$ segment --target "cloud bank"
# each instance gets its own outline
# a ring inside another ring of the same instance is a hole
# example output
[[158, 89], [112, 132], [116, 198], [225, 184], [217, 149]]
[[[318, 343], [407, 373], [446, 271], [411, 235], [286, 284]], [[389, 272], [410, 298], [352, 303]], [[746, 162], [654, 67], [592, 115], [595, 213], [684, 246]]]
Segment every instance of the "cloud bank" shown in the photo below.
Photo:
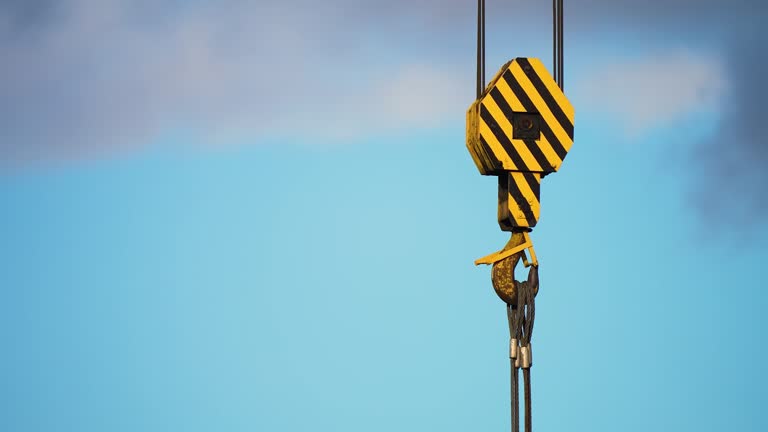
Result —
[[737, 226], [753, 227], [768, 220], [768, 122], [765, 118], [765, 102], [768, 98], [768, 88], [765, 83], [768, 72], [768, 61], [764, 48], [756, 45], [757, 34], [747, 32], [733, 39], [727, 49], [727, 74], [731, 77], [722, 115], [715, 132], [694, 154], [699, 169], [693, 191], [693, 201], [706, 221], [719, 229], [732, 229]]
[[[124, 0], [4, 0], [0, 7], [0, 161], [8, 163], [77, 157], [144, 146], [168, 131], [191, 132], [213, 145], [235, 135], [256, 143], [272, 137], [294, 137], [313, 142], [349, 141], [394, 130], [455, 124], [473, 97], [475, 4], [462, 0], [351, 0], [260, 2], [225, 0], [221, 2]], [[655, 53], [620, 62], [610, 58], [603, 63], [605, 72], [570, 86], [574, 92], [588, 93], [595, 106], [607, 107], [635, 132], [661, 125], [722, 99], [721, 127], [700, 153], [704, 168], [693, 183], [698, 203], [710, 190], [729, 191], [730, 206], [743, 209], [742, 219], [765, 220], [768, 214], [765, 123], [758, 118], [766, 87], [747, 84], [766, 75], [764, 48], [768, 38], [756, 31], [768, 17], [768, 4], [761, 0], [576, 0], [566, 2], [568, 46], [601, 40], [608, 34], [659, 48]], [[507, 52], [514, 33], [539, 32], [549, 35], [550, 13], [549, 2], [488, 2], [489, 49]], [[719, 207], [699, 205], [704, 215], [714, 215]], [[653, 95], [665, 94], [665, 104], [653, 104]], [[662, 85], [652, 78], [661, 71], [668, 77]], [[683, 45], [692, 51], [674, 50]]]
[[[211, 3], [195, 1], [152, 2], [145, 0], [7, 0], [0, 4], [0, 59], [0, 157], [6, 161], [69, 157], [143, 145], [167, 131], [190, 130], [203, 141], [215, 142], [222, 136], [246, 136], [255, 142], [267, 137], [292, 136], [320, 141], [354, 139], [391, 130], [423, 126], [430, 127], [459, 117], [472, 95], [474, 4], [460, 0], [373, 0], [362, 2], [349, 0], [265, 2], [227, 1]], [[632, 19], [637, 27], [650, 26], [664, 31], [671, 17], [680, 16], [694, 4], [703, 22], [724, 22], [713, 18], [725, 12], [739, 20], [752, 2], [737, 0], [724, 9], [722, 2], [681, 0], [665, 1], [662, 14], [656, 2], [594, 0], [568, 4], [568, 24], [578, 33]], [[489, 3], [489, 44], [509, 27], [508, 16], [532, 28], [548, 26], [550, 10], [546, 2]], [[636, 128], [648, 122], [640, 116]]]
[[77, 0], [58, 6], [46, 2], [18, 3], [0, 10], [0, 53], [4, 66], [0, 71], [0, 153], [5, 161], [74, 156], [145, 144], [164, 131], [190, 128], [204, 137], [244, 134], [263, 136], [297, 135], [318, 140], [349, 138], [400, 127], [436, 124], [446, 114], [445, 109], [469, 98], [470, 90], [463, 85], [465, 78], [437, 64], [424, 63], [415, 56], [410, 63], [395, 63], [374, 51], [365, 51], [360, 36], [343, 32], [345, 18], [329, 10], [317, 14], [305, 4], [219, 3], [217, 7], [193, 4], [164, 10], [147, 2]]
[[696, 56], [689, 53], [666, 53], [622, 62], [600, 65], [595, 72], [579, 83], [575, 89], [576, 96], [582, 103], [581, 108], [594, 112], [618, 117], [624, 124], [625, 129], [632, 137], [650, 129], [674, 125], [676, 120], [692, 113], [715, 110], [718, 105], [726, 85], [726, 79], [721, 62], [715, 57]]

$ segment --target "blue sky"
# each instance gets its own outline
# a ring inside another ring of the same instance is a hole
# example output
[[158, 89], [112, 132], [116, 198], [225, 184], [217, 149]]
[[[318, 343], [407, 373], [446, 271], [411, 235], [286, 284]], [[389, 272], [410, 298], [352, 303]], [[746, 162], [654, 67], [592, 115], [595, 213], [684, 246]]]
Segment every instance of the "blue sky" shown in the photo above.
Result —
[[[343, 431], [504, 430], [508, 428], [508, 338], [503, 305], [491, 289], [489, 269], [473, 267], [472, 260], [500, 248], [506, 240], [496, 224], [496, 179], [479, 176], [464, 145], [464, 111], [473, 97], [473, 7], [448, 1], [437, 15], [430, 0], [409, 8], [397, 2], [322, 9], [232, 2], [165, 5], [147, 14], [144, 3], [104, 2], [101, 9], [84, 0], [25, 16], [5, 11], [3, 51], [17, 61], [2, 74], [0, 112], [16, 114], [1, 121], [0, 241], [0, 431]], [[623, 22], [625, 28], [591, 25], [592, 3], [573, 13], [573, 36], [567, 46], [566, 89], [576, 109], [576, 141], [561, 171], [543, 181], [541, 221], [532, 235], [542, 267], [534, 345], [534, 426], [538, 431], [766, 430], [764, 349], [768, 232], [765, 228], [765, 135], [751, 122], [735, 133], [726, 126], [766, 93], [762, 87], [744, 93], [729, 44], [743, 36], [728, 26], [708, 32], [685, 28], [674, 34], [661, 17], [631, 26], [626, 16], [646, 17], [626, 1], [606, 10], [605, 22]], [[550, 60], [548, 27], [527, 48], [497, 41], [514, 36], [505, 31], [489, 32], [489, 72], [511, 56], [530, 55]], [[273, 52], [263, 48], [291, 39], [308, 57], [276, 50], [272, 62], [252, 61]], [[285, 79], [249, 86], [262, 65], [275, 65]], [[126, 63], [108, 47], [132, 48], [138, 73], [118, 73]], [[259, 40], [217, 45], [211, 34], [258, 36]], [[267, 26], [237, 27], [239, 14], [274, 23], [281, 33]], [[726, 131], [738, 139], [724, 151], [704, 156]], [[722, 5], [702, 1], [700, 22], [711, 23]], [[295, 17], [316, 27], [311, 35], [280, 25]], [[34, 67], [56, 58], [67, 58], [66, 67], [45, 73]], [[709, 173], [714, 160], [727, 160], [743, 170]], [[338, 23], [352, 23], [358, 45], [333, 28]], [[318, 70], [310, 84], [287, 85], [307, 75], [308, 64]], [[750, 2], [735, 2], [731, 12], [738, 23]], [[748, 58], [740, 65], [759, 72], [766, 60]], [[525, 10], [546, 25], [548, 8]], [[394, 37], [372, 15], [404, 30]], [[112, 29], [102, 42], [91, 38], [102, 28]], [[685, 0], [668, 3], [671, 11], [684, 10]], [[296, 59], [312, 60], [296, 70]]]

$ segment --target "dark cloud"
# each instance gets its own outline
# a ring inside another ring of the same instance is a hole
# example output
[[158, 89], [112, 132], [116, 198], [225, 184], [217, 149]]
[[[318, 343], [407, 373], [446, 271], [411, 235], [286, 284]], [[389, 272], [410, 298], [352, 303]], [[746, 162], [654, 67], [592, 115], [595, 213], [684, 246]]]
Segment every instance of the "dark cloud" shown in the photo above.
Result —
[[57, 9], [57, 4], [52, 0], [2, 0], [0, 3], [0, 16], [4, 17], [7, 25], [15, 30], [28, 29], [48, 23], [53, 17]]
[[694, 181], [694, 202], [708, 224], [728, 230], [740, 227], [750, 228], [768, 221], [768, 122], [765, 117], [765, 102], [768, 98], [768, 88], [765, 83], [768, 76], [768, 58], [766, 54], [765, 37], [755, 32], [737, 31], [727, 46], [725, 65], [729, 79], [729, 86], [723, 106], [723, 111], [714, 135], [696, 149], [694, 170], [697, 176]]

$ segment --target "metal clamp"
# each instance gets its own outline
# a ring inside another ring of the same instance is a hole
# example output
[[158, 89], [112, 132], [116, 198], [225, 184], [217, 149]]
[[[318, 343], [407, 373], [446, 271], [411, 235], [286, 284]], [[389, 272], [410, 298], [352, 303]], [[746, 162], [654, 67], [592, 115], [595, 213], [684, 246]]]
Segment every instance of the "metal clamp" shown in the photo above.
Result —
[[519, 368], [528, 369], [532, 366], [532, 356], [531, 345], [529, 344], [519, 348], [519, 354], [515, 360], [515, 367]]
[[509, 358], [512, 359], [517, 359], [519, 350], [518, 341], [517, 339], [513, 338], [510, 339], [509, 354]]

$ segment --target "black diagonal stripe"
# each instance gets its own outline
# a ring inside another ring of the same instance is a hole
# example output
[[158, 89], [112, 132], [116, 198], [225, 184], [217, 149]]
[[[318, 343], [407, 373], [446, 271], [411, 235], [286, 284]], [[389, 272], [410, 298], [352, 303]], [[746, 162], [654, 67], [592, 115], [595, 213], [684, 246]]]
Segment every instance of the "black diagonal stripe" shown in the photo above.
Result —
[[528, 149], [536, 160], [540, 167], [544, 170], [548, 170], [554, 169], [549, 162], [539, 146], [534, 140], [530, 139], [525, 139], [523, 141]]
[[560, 160], [563, 161], [566, 156], [568, 151], [564, 147], [557, 138], [556, 136], [546, 123], [542, 126], [541, 131], [544, 136], [550, 144]]
[[486, 153], [486, 157], [490, 159], [490, 161], [493, 165], [492, 171], [497, 171], [503, 168], [502, 164], [491, 150], [490, 145], [486, 141], [482, 135], [479, 135], [482, 148], [482, 150]]
[[524, 176], [531, 190], [536, 198], [536, 200], [540, 202], [540, 182], [536, 178], [536, 174], [532, 173], [523, 173], [523, 177]]
[[[477, 130], [477, 135], [479, 139], [481, 150], [485, 153], [484, 164], [489, 162], [493, 165], [490, 170], [490, 174], [494, 174], [503, 168], [503, 164], [496, 156], [488, 142], [485, 139], [479, 129], [479, 124]], [[478, 112], [482, 112], [482, 105], [478, 103]]]
[[508, 120], [511, 124], [513, 122], [514, 112], [510, 106], [497, 87], [494, 87], [490, 94], [492, 98], [497, 105], [501, 110], [504, 115]]
[[528, 223], [528, 227], [533, 227], [536, 223], [536, 219], [530, 205], [523, 195], [515, 181], [513, 177], [509, 176], [508, 188], [510, 195], [515, 201], [523, 213]]
[[519, 171], [529, 171], [529, 169], [524, 162], [505, 133], [485, 106], [481, 106], [481, 117], [489, 127], [498, 141], [509, 156]]
[[[526, 110], [533, 113], [538, 113], [538, 111], [533, 103], [508, 69], [503, 75], [505, 81]], [[562, 161], [567, 154], [567, 151], [546, 122], [542, 122], [541, 127], [541, 131], [544, 136], [551, 145], [553, 149], [560, 159]]]
[[540, 185], [536, 180], [533, 173], [521, 173], [537, 200], [539, 199]]
[[553, 114], [570, 138], [573, 139], [574, 126], [565, 114], [534, 69], [527, 58], [518, 58], [517, 60], [524, 72], [547, 105]]

